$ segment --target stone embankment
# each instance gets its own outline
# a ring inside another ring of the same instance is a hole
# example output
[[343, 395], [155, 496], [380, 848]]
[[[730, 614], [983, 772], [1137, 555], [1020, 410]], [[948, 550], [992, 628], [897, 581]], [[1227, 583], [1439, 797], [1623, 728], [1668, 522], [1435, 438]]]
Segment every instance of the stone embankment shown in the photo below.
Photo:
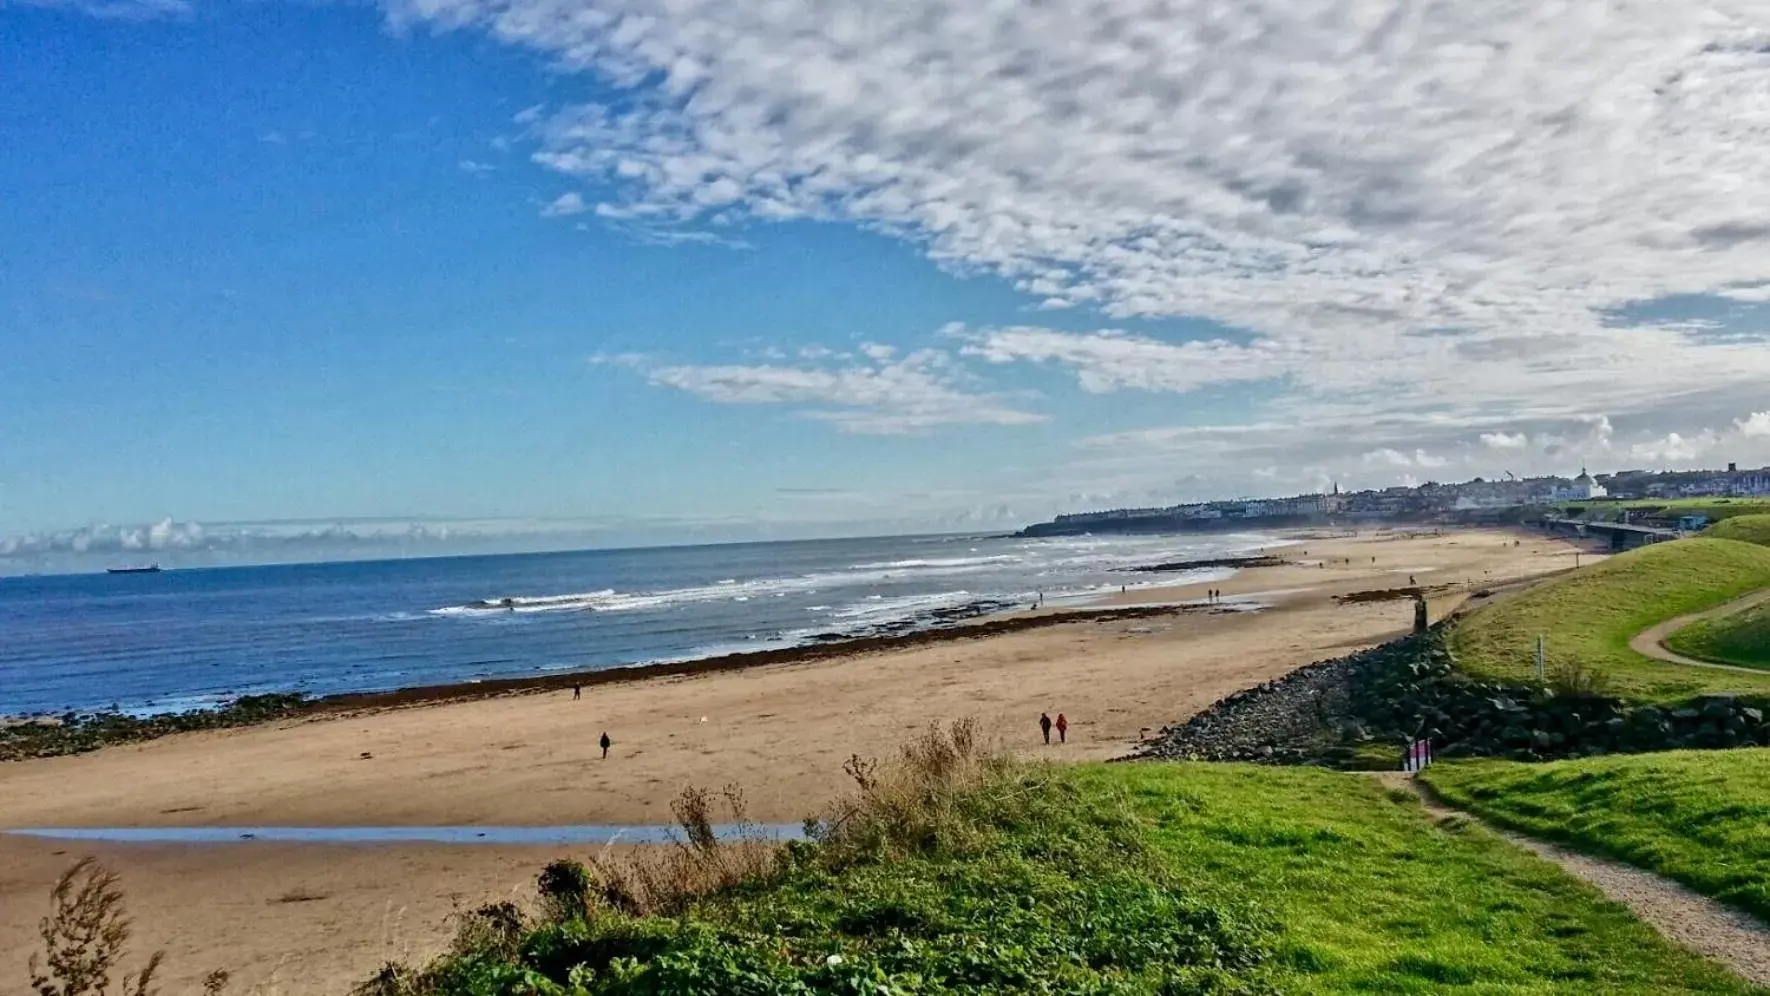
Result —
[[1518, 759], [1541, 759], [1623, 752], [1770, 745], [1765, 703], [1729, 696], [1707, 696], [1670, 706], [1629, 703], [1603, 693], [1602, 679], [1579, 671], [1564, 672], [1545, 684], [1508, 685], [1474, 680], [1455, 669], [1442, 627], [1342, 658], [1306, 666], [1283, 678], [1231, 695], [1179, 726], [1165, 728], [1137, 754], [1146, 758], [1254, 761], [1346, 767], [1386, 767], [1410, 739], [1432, 739], [1437, 756], [1494, 756]]

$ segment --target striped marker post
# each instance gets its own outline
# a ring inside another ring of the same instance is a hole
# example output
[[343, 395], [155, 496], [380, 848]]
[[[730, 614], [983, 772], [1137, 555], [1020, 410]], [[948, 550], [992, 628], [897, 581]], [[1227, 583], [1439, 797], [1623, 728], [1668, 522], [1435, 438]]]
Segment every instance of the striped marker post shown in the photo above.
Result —
[[1432, 763], [1432, 749], [1430, 740], [1411, 741], [1403, 753], [1402, 771], [1413, 773], [1420, 771]]

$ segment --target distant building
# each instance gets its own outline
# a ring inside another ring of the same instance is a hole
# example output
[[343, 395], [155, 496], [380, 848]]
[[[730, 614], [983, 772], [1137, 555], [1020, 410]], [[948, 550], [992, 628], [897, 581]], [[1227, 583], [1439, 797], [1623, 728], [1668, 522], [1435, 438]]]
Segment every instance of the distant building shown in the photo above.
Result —
[[1583, 467], [1580, 475], [1576, 477], [1568, 487], [1555, 489], [1552, 500], [1563, 501], [1582, 501], [1603, 497], [1608, 493]]

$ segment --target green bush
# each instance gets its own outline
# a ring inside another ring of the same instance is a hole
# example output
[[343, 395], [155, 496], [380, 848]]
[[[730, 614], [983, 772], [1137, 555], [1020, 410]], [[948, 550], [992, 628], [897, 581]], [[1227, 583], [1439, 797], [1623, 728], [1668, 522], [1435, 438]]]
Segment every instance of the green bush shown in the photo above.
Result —
[[[1056, 770], [1016, 765], [980, 750], [968, 723], [919, 739], [894, 766], [850, 762], [857, 790], [809, 826], [809, 838], [775, 849], [768, 866], [736, 881], [662, 875], [663, 891], [614, 890], [653, 913], [595, 898], [623, 871], [598, 865], [599, 881], [577, 892], [577, 866], [556, 861], [542, 877], [547, 893], [542, 921], [513, 934], [471, 919], [449, 954], [418, 974], [392, 969], [365, 986], [364, 992], [397, 994], [707, 994], [1028, 992], [1033, 993], [1259, 993], [1269, 991], [1246, 973], [1269, 958], [1263, 927], [1230, 905], [1197, 903], [1177, 887], [1169, 865], [1145, 846], [1145, 825], [1121, 796], [1082, 789]], [[674, 850], [688, 868], [727, 846], [706, 836], [706, 811], [679, 805], [685, 837]], [[562, 895], [588, 898], [581, 914]]]

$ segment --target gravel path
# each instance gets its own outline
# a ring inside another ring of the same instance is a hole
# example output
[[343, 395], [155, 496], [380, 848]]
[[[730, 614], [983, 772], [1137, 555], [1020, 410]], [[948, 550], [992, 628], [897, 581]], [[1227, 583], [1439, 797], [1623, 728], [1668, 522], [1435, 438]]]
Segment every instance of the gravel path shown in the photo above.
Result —
[[1518, 847], [1531, 851], [1599, 889], [1605, 896], [1628, 907], [1637, 917], [1680, 945], [1724, 965], [1755, 984], [1770, 986], [1770, 928], [1743, 912], [1737, 911], [1659, 875], [1619, 862], [1596, 858], [1496, 827], [1444, 803], [1427, 785], [1401, 772], [1383, 772], [1377, 776], [1387, 784], [1416, 793], [1429, 813], [1440, 819], [1454, 816], [1475, 821]]
[[1763, 589], [1705, 611], [1678, 617], [1661, 623], [1639, 634], [1630, 641], [1630, 648], [1637, 653], [1669, 663], [1733, 671], [1762, 674], [1762, 670], [1715, 663], [1691, 658], [1675, 653], [1666, 646], [1664, 641], [1679, 629], [1697, 621], [1740, 612], [1770, 599], [1770, 589]]

